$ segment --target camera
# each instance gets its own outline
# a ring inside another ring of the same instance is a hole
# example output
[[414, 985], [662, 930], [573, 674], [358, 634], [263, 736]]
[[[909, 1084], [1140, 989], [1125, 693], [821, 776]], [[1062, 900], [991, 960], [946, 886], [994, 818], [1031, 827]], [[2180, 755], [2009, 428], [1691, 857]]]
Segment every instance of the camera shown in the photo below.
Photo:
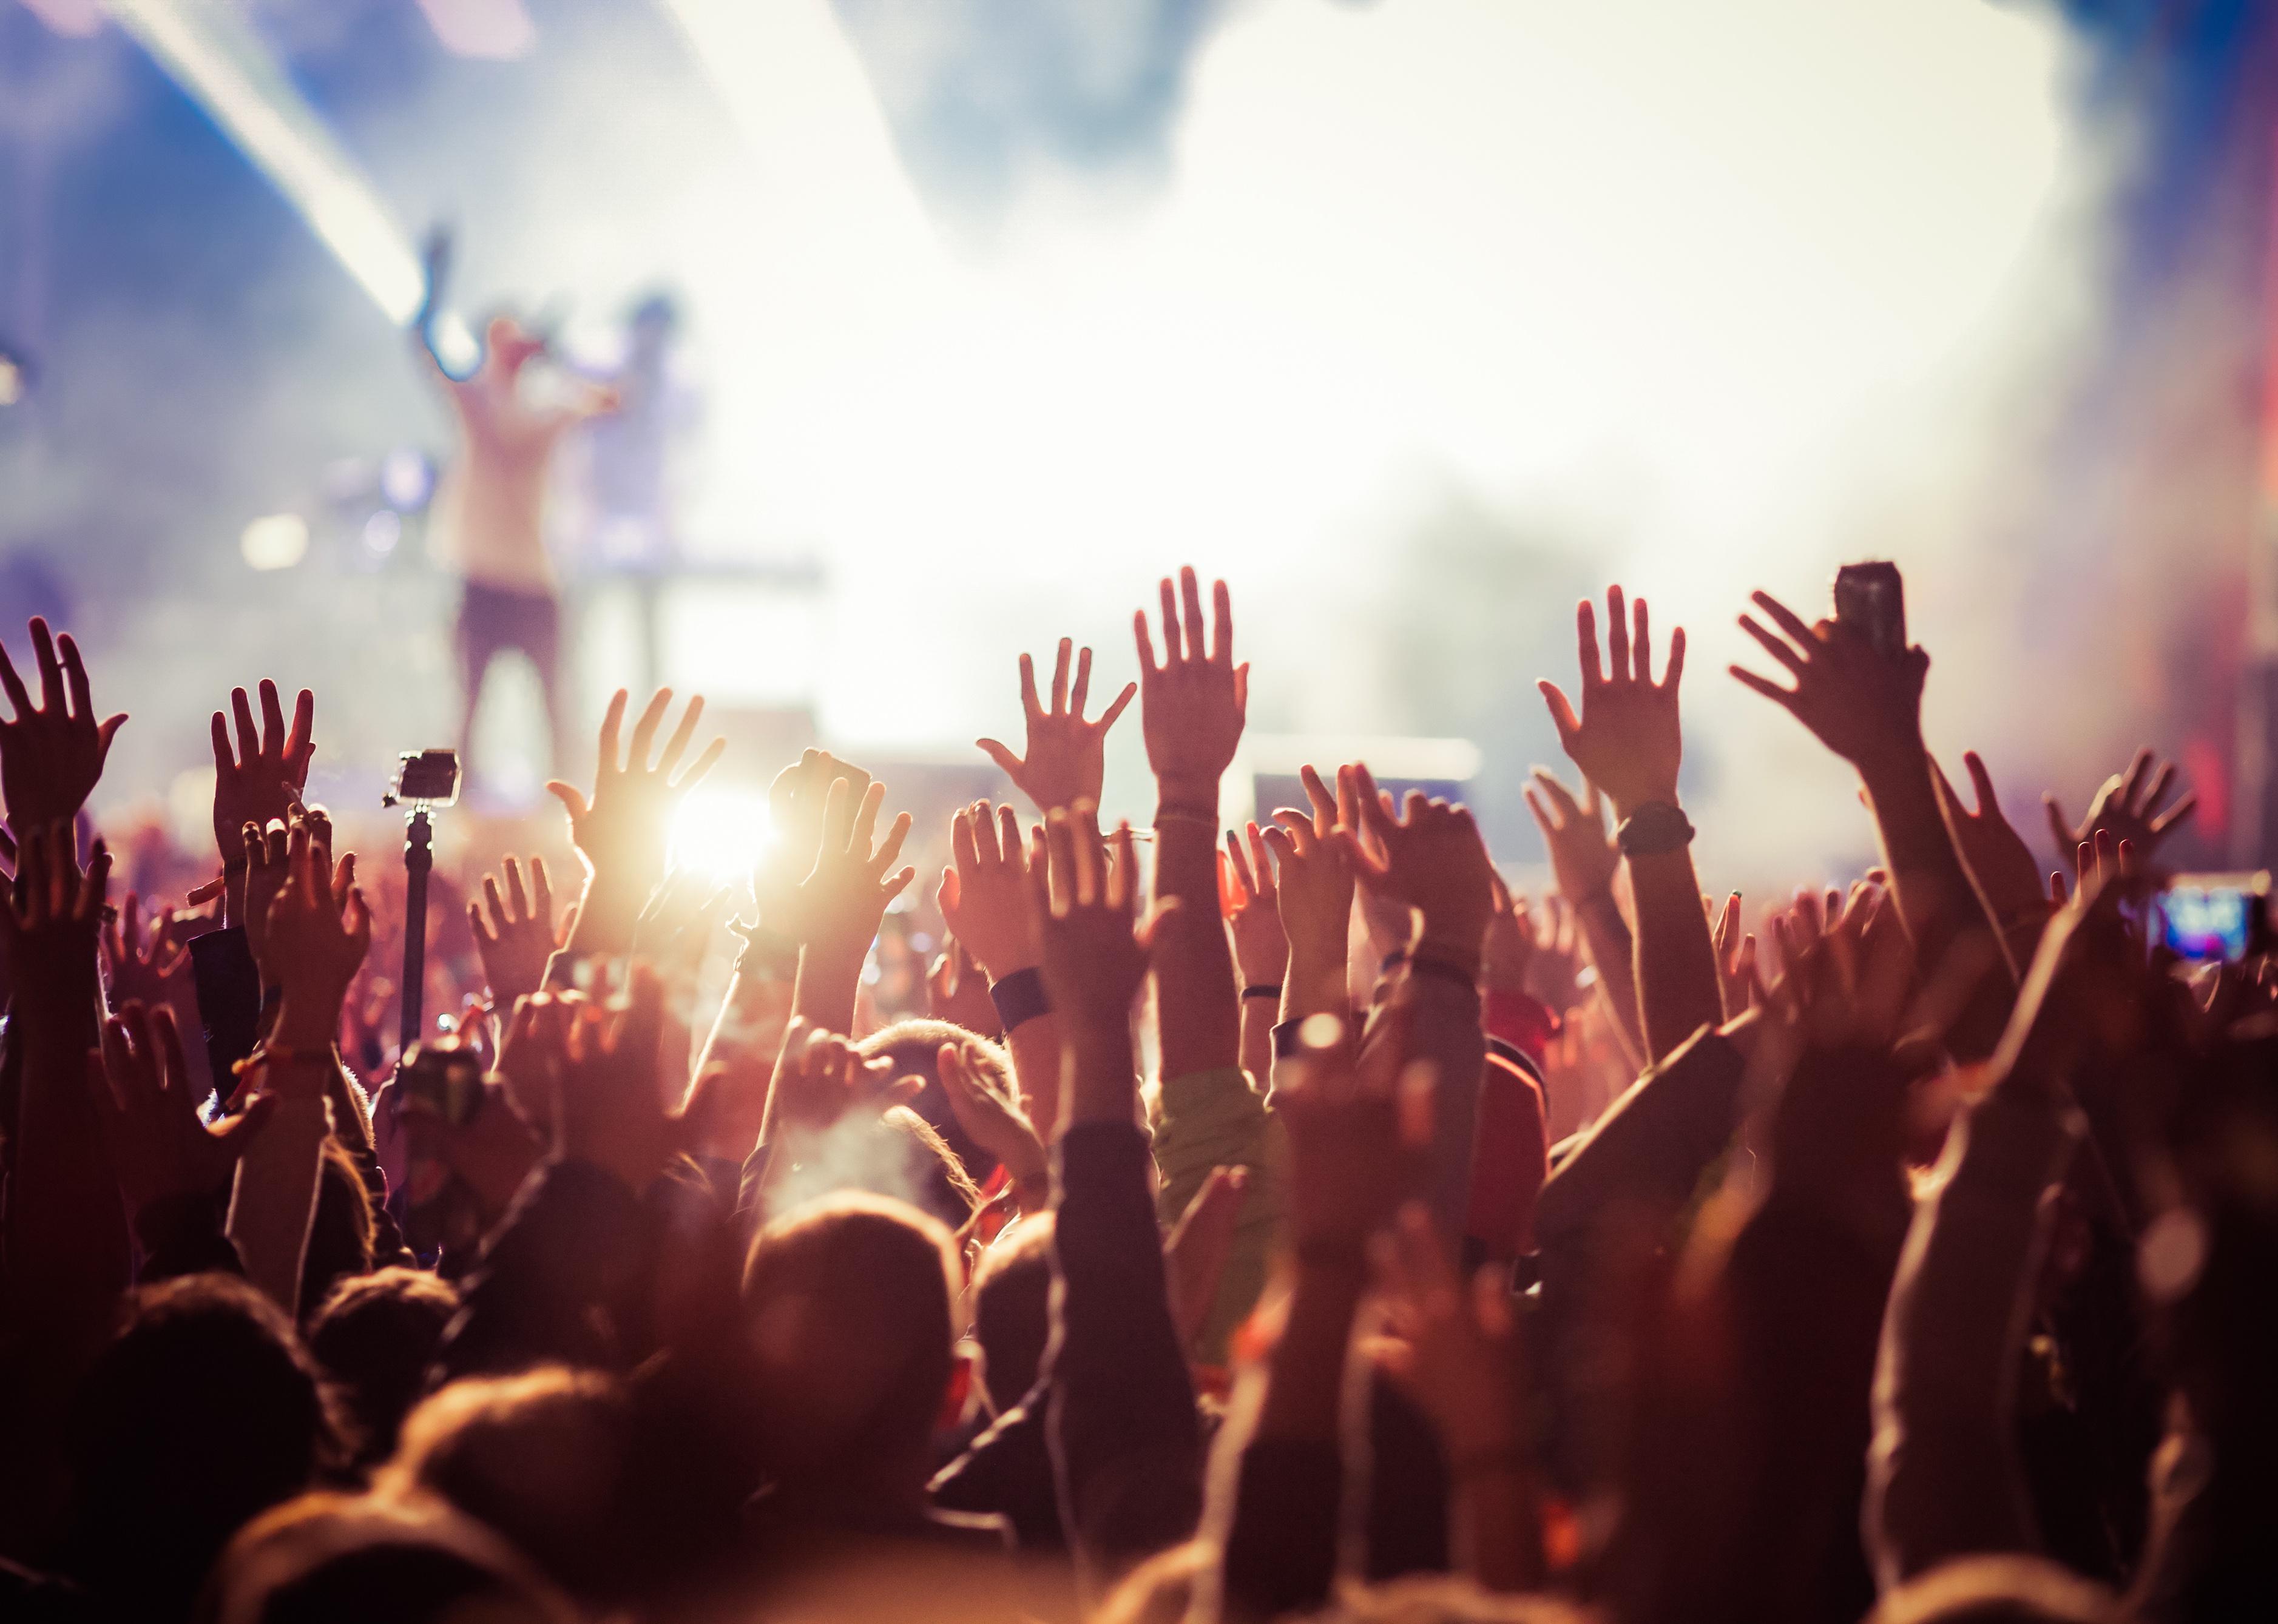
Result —
[[2274, 940], [2269, 908], [2270, 874], [2267, 871], [2251, 873], [2177, 875], [2155, 895], [2152, 906], [2152, 941], [2185, 961], [2202, 964], [2235, 964], [2273, 950]]
[[448, 806], [456, 803], [460, 777], [456, 751], [450, 749], [432, 749], [421, 751], [401, 753], [392, 788], [383, 798], [384, 806], [404, 804], [433, 807]]

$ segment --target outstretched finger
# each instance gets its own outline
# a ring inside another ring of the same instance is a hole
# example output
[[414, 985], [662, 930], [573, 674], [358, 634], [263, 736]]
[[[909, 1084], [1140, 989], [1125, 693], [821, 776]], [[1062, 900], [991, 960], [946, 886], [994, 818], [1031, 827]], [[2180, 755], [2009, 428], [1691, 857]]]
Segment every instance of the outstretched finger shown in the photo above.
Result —
[[12, 661], [8, 656], [4, 644], [0, 644], [0, 689], [4, 689], [11, 705], [14, 720], [20, 722], [32, 713], [34, 709], [29, 695]]
[[51, 630], [44, 618], [36, 616], [29, 622], [41, 682], [42, 711], [60, 716], [65, 713], [65, 694], [62, 669], [56, 654]]
[[1160, 609], [1163, 625], [1164, 645], [1164, 660], [1166, 668], [1180, 663], [1184, 657], [1184, 642], [1180, 618], [1176, 586], [1170, 577], [1163, 577], [1159, 583]]
[[668, 739], [662, 754], [656, 765], [657, 774], [669, 778], [681, 759], [704, 713], [705, 702], [703, 695], [698, 694], [690, 696], [680, 721]]
[[273, 680], [264, 678], [257, 685], [261, 725], [260, 742], [263, 754], [282, 760], [286, 743], [286, 729], [279, 693]]
[[1634, 624], [1632, 655], [1635, 680], [1642, 683], [1652, 682], [1651, 644], [1647, 602], [1640, 597], [1632, 600], [1632, 610]]
[[1033, 659], [1025, 651], [1017, 658], [1021, 682], [1021, 698], [1024, 716], [1032, 722], [1043, 713], [1036, 683]]
[[1082, 722], [1088, 701], [1094, 651], [1086, 645], [1078, 652], [1074, 679], [1068, 698], [1068, 710], [1076, 721]]
[[1201, 603], [1198, 576], [1191, 566], [1181, 566], [1179, 576], [1180, 597], [1182, 609], [1182, 630], [1186, 657], [1197, 662], [1207, 659], [1207, 630]]
[[1731, 675], [1746, 686], [1793, 713], [1798, 697], [1797, 690], [1785, 688], [1740, 666], [1734, 665], [1728, 667]]
[[599, 774], [604, 778], [624, 770], [622, 751], [622, 730], [630, 699], [629, 690], [622, 688], [615, 691], [605, 711], [599, 735]]
[[1224, 666], [1231, 662], [1234, 632], [1229, 589], [1225, 580], [1213, 582], [1212, 597], [1212, 629], [1210, 658], [1213, 664]]
[[1579, 602], [1576, 616], [1579, 660], [1582, 683], [1586, 691], [1603, 682], [1604, 678], [1597, 632], [1594, 604], [1586, 597]]
[[1751, 593], [1751, 600], [1775, 621], [1800, 648], [1809, 649], [1816, 644], [1817, 639], [1811, 628], [1785, 605], [1768, 592], [1759, 591]]
[[1102, 715], [1096, 725], [1098, 730], [1104, 733], [1117, 721], [1138, 692], [1138, 683], [1128, 683]]
[[1609, 585], [1606, 595], [1608, 624], [1606, 629], [1607, 660], [1610, 680], [1617, 682], [1628, 680], [1632, 676], [1631, 633], [1624, 590], [1617, 584]]
[[[1544, 699], [1562, 746], [1571, 753], [1580, 729], [1580, 721], [1573, 705], [1559, 686], [1548, 679], [1539, 679], [1537, 686]], [[1598, 680], [1585, 671], [1585, 689]]]
[[1999, 814], [1999, 803], [1989, 771], [1981, 757], [1976, 751], [1966, 751], [1963, 758], [1964, 766], [1972, 782], [1976, 804], [1975, 815], [1980, 818]]
[[1066, 712], [1073, 648], [1072, 638], [1062, 637], [1059, 643], [1051, 689], [1051, 713], [1055, 716], [1063, 715]]
[[82, 658], [75, 640], [68, 632], [61, 636], [58, 645], [71, 713], [75, 720], [85, 721], [93, 720], [93, 708], [89, 682]]
[[2162, 837], [2174, 827], [2186, 820], [2195, 812], [2198, 802], [2195, 792], [2186, 795], [2167, 812], [2152, 820], [2148, 826], [2150, 834], [2155, 838]]

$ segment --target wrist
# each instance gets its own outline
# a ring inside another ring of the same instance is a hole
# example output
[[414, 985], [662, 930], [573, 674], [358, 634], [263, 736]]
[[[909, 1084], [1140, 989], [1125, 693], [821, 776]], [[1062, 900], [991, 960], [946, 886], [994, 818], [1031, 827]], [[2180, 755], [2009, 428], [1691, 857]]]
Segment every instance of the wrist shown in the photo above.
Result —
[[275, 1023], [266, 1041], [269, 1047], [299, 1052], [322, 1049], [329, 1052], [335, 1041], [340, 1011], [344, 1001], [345, 988], [334, 995], [323, 989], [296, 989], [288, 984], [281, 997]]
[[1166, 775], [1158, 774], [1157, 778], [1158, 810], [1166, 809], [1203, 813], [1215, 819], [1219, 812], [1219, 775]]
[[1640, 807], [1654, 803], [1661, 803], [1682, 810], [1678, 785], [1673, 780], [1656, 781], [1629, 788], [1618, 793], [1610, 789], [1605, 792], [1617, 825], [1627, 820]]

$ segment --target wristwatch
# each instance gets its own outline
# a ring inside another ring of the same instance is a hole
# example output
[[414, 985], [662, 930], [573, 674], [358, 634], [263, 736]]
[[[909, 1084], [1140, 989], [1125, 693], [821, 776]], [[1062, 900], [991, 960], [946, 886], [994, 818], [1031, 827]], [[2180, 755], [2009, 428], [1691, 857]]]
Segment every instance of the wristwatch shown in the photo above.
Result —
[[1616, 836], [1620, 850], [1629, 858], [1663, 855], [1683, 849], [1692, 842], [1696, 831], [1680, 809], [1672, 804], [1658, 800], [1641, 804], [1617, 828]]

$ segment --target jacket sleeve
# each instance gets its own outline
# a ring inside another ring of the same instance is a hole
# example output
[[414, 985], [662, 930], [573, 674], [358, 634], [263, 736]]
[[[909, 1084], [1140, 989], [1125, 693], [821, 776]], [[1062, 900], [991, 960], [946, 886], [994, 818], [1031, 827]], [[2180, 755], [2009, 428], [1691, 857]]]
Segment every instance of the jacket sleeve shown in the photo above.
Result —
[[1112, 1572], [1190, 1536], [1200, 1515], [1203, 1451], [1195, 1395], [1170, 1307], [1151, 1185], [1152, 1169], [1146, 1136], [1135, 1125], [1080, 1122], [1062, 1134], [1055, 1153], [1054, 1338], [1044, 1369], [1048, 1425], [1063, 1522], [1080, 1559], [1101, 1571]]
[[1216, 1166], [1247, 1168], [1249, 1179], [1217, 1299], [1194, 1353], [1202, 1363], [1222, 1364], [1234, 1330], [1250, 1314], [1263, 1292], [1285, 1201], [1278, 1129], [1264, 1100], [1239, 1067], [1229, 1066], [1165, 1079], [1158, 1091], [1153, 1109], [1153, 1155], [1160, 1180], [1155, 1201], [1157, 1217], [1166, 1231], [1175, 1225]]

